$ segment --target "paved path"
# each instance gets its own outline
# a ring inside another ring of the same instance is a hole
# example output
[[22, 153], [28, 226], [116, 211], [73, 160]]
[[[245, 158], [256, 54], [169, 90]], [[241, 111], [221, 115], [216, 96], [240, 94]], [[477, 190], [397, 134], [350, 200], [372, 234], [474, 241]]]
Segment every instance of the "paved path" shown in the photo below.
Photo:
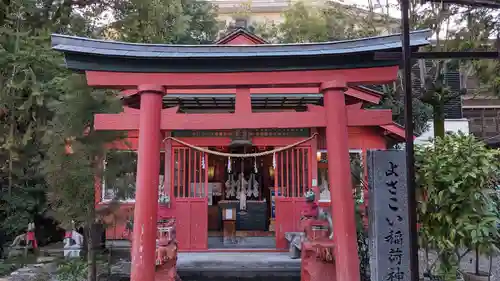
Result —
[[188, 270], [198, 270], [202, 268], [209, 271], [216, 270], [231, 270], [244, 271], [248, 270], [265, 271], [281, 271], [300, 270], [300, 259], [291, 259], [288, 253], [279, 252], [277, 253], [259, 253], [255, 252], [249, 253], [236, 253], [228, 252], [224, 253], [218, 252], [214, 252], [210, 253], [179, 253], [178, 264], [179, 270], [187, 271]]
[[[199, 253], [179, 253], [177, 265], [179, 273], [183, 276], [201, 275], [206, 276], [223, 276], [227, 277], [232, 276], [250, 275], [267, 276], [300, 276], [300, 259], [291, 259], [287, 253], [278, 253], [270, 252], [260, 253], [254, 252], [250, 253], [216, 252], [201, 252]], [[130, 275], [130, 262], [123, 260], [117, 262], [112, 268], [113, 273], [121, 274]]]
[[53, 278], [58, 266], [54, 263], [40, 263], [38, 264], [34, 264], [28, 265], [13, 272], [12, 272], [10, 276], [6, 278], [9, 281], [58, 281]]
[[[192, 276], [201, 276], [198, 278], [189, 278], [186, 280], [207, 280], [221, 272], [225, 272], [233, 275], [250, 274], [264, 276], [272, 273], [281, 276], [297, 275], [300, 271], [300, 259], [290, 259], [287, 253], [212, 253], [208, 253], [179, 253], [178, 267], [180, 273]], [[55, 269], [55, 264], [51, 263], [47, 264], [40, 263], [27, 266], [14, 272], [8, 277], [0, 278], [0, 281], [56, 281], [53, 276]], [[112, 272], [117, 274], [124, 275], [130, 274], [130, 262], [126, 260], [119, 260], [112, 267]], [[461, 268], [472, 272], [474, 268], [474, 254], [470, 252], [462, 261]], [[493, 266], [492, 271], [493, 277], [490, 281], [500, 281], [500, 256], [493, 259]], [[485, 258], [481, 258], [480, 263], [480, 269], [487, 272], [489, 265], [489, 260]], [[420, 255], [420, 273], [425, 269], [423, 252], [421, 250]], [[204, 273], [206, 278], [202, 277], [199, 273]], [[431, 254], [431, 258], [436, 257]]]
[[[460, 265], [460, 269], [465, 271], [472, 272], [474, 271], [475, 263], [475, 254], [471, 252], [464, 257]], [[491, 271], [493, 276], [490, 281], [500, 281], [500, 256], [498, 256], [493, 258], [492, 265], [492, 269]], [[480, 270], [488, 273], [489, 267], [489, 259], [484, 257], [480, 257]], [[424, 264], [425, 259], [424, 252], [420, 251], [419, 253], [420, 257], [420, 262], [419, 267], [420, 273], [421, 275], [425, 268], [425, 262]], [[436, 255], [430, 254], [429, 256], [431, 260], [435, 259]]]

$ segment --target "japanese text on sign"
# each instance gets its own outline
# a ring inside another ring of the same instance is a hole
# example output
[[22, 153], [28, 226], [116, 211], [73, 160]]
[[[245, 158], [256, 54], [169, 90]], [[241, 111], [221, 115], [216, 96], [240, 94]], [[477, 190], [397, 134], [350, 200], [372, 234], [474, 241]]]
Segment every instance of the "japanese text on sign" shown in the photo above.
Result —
[[370, 247], [371, 255], [371, 268], [372, 280], [389, 281], [406, 281], [410, 279], [409, 268], [409, 231], [407, 215], [407, 196], [406, 183], [405, 152], [397, 150], [390, 150], [386, 151], [368, 151], [368, 170], [370, 199], [369, 204]]

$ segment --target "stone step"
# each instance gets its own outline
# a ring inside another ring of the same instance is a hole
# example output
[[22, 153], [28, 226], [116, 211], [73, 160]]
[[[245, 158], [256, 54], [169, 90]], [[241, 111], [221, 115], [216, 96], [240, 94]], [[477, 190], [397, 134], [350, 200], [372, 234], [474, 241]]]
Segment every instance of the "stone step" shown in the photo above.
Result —
[[[245, 277], [259, 276], [263, 277], [268, 276], [272, 276], [293, 277], [300, 276], [301, 259], [290, 259], [288, 253], [270, 252], [263, 253], [255, 252], [200, 252], [198, 253], [178, 253], [177, 270], [182, 279], [186, 276], [196, 277], [197, 276], [212, 277], [216, 276], [221, 277]], [[130, 261], [120, 261], [113, 266], [112, 273], [116, 275], [126, 276], [130, 275]], [[200, 280], [206, 280], [202, 278]]]

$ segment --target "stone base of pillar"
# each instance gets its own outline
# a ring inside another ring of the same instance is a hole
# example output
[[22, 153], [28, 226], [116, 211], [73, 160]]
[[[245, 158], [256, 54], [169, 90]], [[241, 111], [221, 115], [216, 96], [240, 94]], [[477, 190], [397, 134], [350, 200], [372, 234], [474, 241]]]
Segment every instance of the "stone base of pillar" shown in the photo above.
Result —
[[322, 281], [327, 280], [332, 281], [336, 281], [336, 269], [333, 255], [334, 251], [334, 245], [333, 240], [325, 239], [309, 242], [309, 241], [302, 243], [301, 259], [302, 257], [301, 272], [301, 281]]
[[176, 266], [177, 260], [177, 243], [174, 242], [160, 250], [159, 248], [159, 254], [164, 255], [165, 259], [162, 264], [156, 266], [155, 281], [182, 281], [178, 274]]
[[334, 254], [335, 249], [333, 240], [330, 237], [330, 228], [328, 222], [320, 218], [320, 208], [315, 200], [309, 200], [309, 202], [305, 204], [302, 214], [300, 225], [304, 233], [303, 241], [301, 245], [301, 281], [321, 281], [326, 280], [333, 281], [337, 280], [336, 274], [337, 274], [335, 265]]

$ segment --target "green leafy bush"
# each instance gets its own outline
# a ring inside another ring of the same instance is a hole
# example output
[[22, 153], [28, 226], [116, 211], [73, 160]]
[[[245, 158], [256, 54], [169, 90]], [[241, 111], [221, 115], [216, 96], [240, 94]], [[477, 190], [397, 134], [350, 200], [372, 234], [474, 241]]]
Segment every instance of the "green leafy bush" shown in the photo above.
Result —
[[[80, 281], [87, 280], [88, 272], [88, 267], [89, 263], [84, 259], [76, 258], [66, 260], [59, 264], [56, 274], [57, 276], [57, 280], [62, 281]], [[100, 272], [108, 265], [103, 259], [105, 257], [98, 256], [97, 259], [97, 267]]]
[[0, 262], [0, 277], [5, 276], [6, 276], [20, 267], [20, 265], [18, 264], [8, 263], [4, 262]]
[[88, 263], [81, 259], [73, 259], [62, 262], [64, 263], [59, 264], [57, 271], [57, 276], [58, 280], [63, 281], [79, 281], [86, 280], [87, 278]]
[[[476, 140], [473, 136], [461, 134], [449, 134], [442, 138], [438, 138], [430, 146], [418, 146], [415, 151], [416, 159], [416, 172], [420, 243], [423, 248], [436, 251], [438, 255], [437, 272], [444, 280], [456, 280], [456, 275], [461, 258], [465, 255], [462, 249], [473, 250], [479, 244], [483, 253], [487, 253], [494, 247], [492, 239], [499, 239], [497, 226], [499, 222], [498, 213], [495, 209], [495, 200], [491, 195], [496, 183], [500, 168], [498, 159], [499, 151], [487, 148], [483, 142]], [[427, 271], [433, 270], [432, 265]]]

